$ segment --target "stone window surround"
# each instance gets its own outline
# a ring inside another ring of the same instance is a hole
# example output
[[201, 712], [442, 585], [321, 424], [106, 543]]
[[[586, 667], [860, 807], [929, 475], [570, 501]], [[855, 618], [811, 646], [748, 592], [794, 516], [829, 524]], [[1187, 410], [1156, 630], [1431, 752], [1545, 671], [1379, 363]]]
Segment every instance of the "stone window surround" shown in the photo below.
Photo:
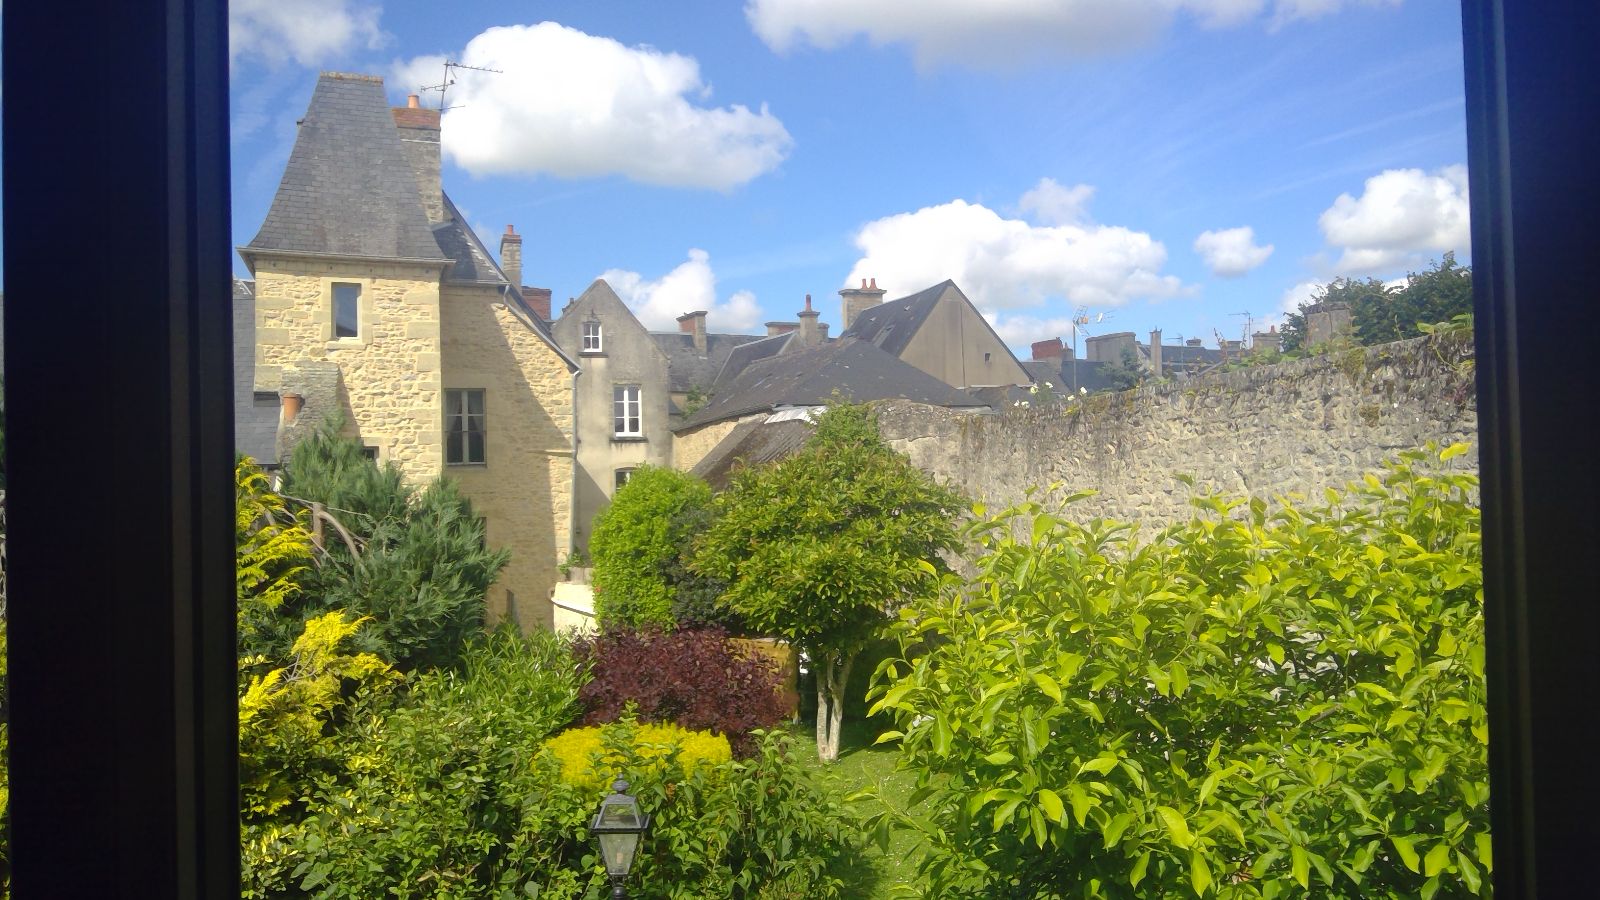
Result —
[[[375, 314], [373, 307], [373, 290], [376, 280], [372, 278], [324, 277], [319, 279], [321, 301], [316, 305], [315, 318], [321, 335], [328, 350], [365, 347], [372, 342], [372, 326]], [[357, 337], [335, 338], [334, 309], [334, 286], [336, 284], [356, 284], [360, 289], [357, 307]]]

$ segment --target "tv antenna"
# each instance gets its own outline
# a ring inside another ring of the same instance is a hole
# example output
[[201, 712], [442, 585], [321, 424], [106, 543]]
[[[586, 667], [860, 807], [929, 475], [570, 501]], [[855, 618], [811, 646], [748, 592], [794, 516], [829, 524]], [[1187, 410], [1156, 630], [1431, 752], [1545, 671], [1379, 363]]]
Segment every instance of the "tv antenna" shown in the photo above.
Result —
[[499, 74], [503, 74], [502, 70], [467, 65], [446, 59], [443, 65], [444, 73], [442, 82], [436, 85], [420, 87], [419, 91], [424, 92], [438, 91], [440, 95], [439, 108], [440, 112], [459, 107], [450, 107], [445, 104], [446, 93], [449, 87], [456, 83], [455, 70], [469, 70]]
[[1246, 346], [1250, 343], [1250, 338], [1253, 331], [1253, 314], [1248, 310], [1242, 312], [1231, 314], [1235, 317], [1243, 317], [1245, 320], [1244, 329], [1242, 333], [1241, 347]]

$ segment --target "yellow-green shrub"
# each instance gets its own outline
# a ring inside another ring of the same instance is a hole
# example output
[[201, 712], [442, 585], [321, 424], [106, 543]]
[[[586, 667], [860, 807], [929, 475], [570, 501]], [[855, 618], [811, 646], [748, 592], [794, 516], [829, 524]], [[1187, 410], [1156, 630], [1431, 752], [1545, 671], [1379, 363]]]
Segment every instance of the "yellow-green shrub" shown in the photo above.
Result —
[[[726, 737], [705, 731], [692, 731], [669, 723], [637, 725], [623, 723], [570, 729], [548, 740], [545, 745], [560, 762], [562, 781], [575, 786], [600, 790], [608, 789], [623, 763], [622, 755], [614, 747], [616, 729], [631, 729], [631, 746], [640, 758], [654, 762], [650, 770], [660, 770], [662, 761], [675, 752], [678, 763], [686, 773], [701, 770], [709, 774], [732, 759], [731, 748]], [[612, 741], [607, 741], [607, 730], [613, 730]]]

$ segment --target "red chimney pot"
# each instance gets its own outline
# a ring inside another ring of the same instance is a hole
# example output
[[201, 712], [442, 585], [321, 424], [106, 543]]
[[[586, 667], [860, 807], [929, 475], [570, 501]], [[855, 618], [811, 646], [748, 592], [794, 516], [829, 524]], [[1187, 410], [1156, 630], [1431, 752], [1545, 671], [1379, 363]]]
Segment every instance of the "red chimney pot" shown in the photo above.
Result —
[[420, 108], [419, 97], [417, 94], [413, 93], [408, 95], [407, 102], [407, 107], [413, 109]]

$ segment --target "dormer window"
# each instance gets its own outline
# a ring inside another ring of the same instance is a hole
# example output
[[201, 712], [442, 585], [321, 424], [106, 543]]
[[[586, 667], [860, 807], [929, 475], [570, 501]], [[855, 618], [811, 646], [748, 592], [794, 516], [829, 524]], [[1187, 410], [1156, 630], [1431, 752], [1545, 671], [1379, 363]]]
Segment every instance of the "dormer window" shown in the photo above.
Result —
[[600, 353], [603, 349], [601, 323], [597, 320], [591, 319], [582, 323], [581, 352], [588, 353]]

